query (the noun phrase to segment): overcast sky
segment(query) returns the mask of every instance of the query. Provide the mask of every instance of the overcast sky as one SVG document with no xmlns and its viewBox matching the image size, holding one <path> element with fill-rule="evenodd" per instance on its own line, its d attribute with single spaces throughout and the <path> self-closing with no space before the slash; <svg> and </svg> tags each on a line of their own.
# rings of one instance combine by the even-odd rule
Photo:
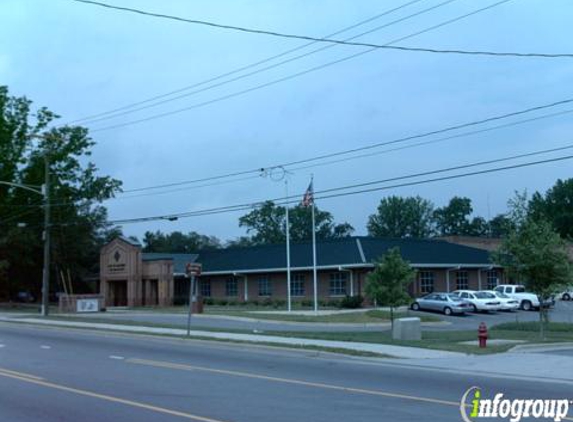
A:
<svg viewBox="0 0 573 422">
<path fill-rule="evenodd" d="M 573 59 L 534 59 L 479 57 L 379 50 L 241 95 L 154 120 L 112 129 L 96 130 L 217 99 L 367 50 L 363 47 L 336 46 L 249 77 L 138 112 L 88 124 L 97 143 L 92 158 L 102 173 L 123 180 L 125 190 L 255 169 L 381 142 L 569 98 L 573 80 Z M 306 44 L 302 41 L 236 32 L 132 14 L 66 0 L 1 0 L 0 5 L 0 84 L 8 85 L 13 95 L 23 95 L 61 115 L 62 124 L 180 89 Z M 513 127 L 369 157 L 294 171 L 289 177 L 289 192 L 302 196 L 313 172 L 316 191 L 538 150 L 573 143 L 571 115 L 567 114 Z M 566 53 L 573 52 L 572 2 L 567 0 L 515 0 L 403 41 L 395 45 L 449 49 Z M 322 37 L 405 4 L 406 0 L 362 1 L 269 1 L 101 0 L 109 3 L 198 20 Z M 471 197 L 476 215 L 493 216 L 506 210 L 506 202 L 515 190 L 545 191 L 559 178 L 571 178 L 571 161 L 424 185 L 318 201 L 318 207 L 331 211 L 338 222 L 348 221 L 363 235 L 367 219 L 384 195 L 421 195 L 441 207 L 454 195 Z M 256 176 L 244 180 L 159 194 L 125 194 L 106 202 L 111 220 L 192 211 L 284 196 L 284 182 Z M 496 2 L 492 0 L 458 0 L 355 39 L 382 45 Z M 245 234 L 238 224 L 239 212 L 183 219 L 123 225 L 124 233 L 141 237 L 146 230 L 195 231 L 228 239 Z M 335 37 L 342 39 L 379 27 L 444 2 L 440 0 L 422 0 Z M 315 44 L 250 70 L 255 70 L 324 46 Z M 565 152 L 517 161 L 522 162 L 570 154 Z M 531 116 L 569 109 L 565 106 Z"/>
</svg>

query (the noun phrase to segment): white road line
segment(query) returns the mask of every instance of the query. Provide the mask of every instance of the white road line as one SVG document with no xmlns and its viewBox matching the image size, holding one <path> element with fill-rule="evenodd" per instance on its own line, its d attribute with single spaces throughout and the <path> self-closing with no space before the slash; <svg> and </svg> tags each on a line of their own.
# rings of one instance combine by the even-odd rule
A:
<svg viewBox="0 0 573 422">
<path fill-rule="evenodd" d="M 40 348 L 43 349 L 47 350 L 51 349 L 51 346 L 45 345 L 41 345 Z"/>
<path fill-rule="evenodd" d="M 111 359 L 120 360 L 124 360 L 125 358 L 121 356 L 114 355 L 110 355 L 109 358 Z"/>
</svg>

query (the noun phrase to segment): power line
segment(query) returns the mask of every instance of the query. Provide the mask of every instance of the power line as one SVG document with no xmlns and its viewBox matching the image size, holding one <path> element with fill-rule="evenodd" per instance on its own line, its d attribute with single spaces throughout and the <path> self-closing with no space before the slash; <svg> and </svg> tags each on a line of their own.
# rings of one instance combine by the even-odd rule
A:
<svg viewBox="0 0 573 422">
<path fill-rule="evenodd" d="M 163 94 L 158 95 L 136 102 L 104 112 L 102 112 L 71 121 L 67 124 L 72 124 L 80 122 L 90 121 L 94 119 L 137 107 L 152 102 L 156 105 L 163 103 L 157 103 L 156 101 L 208 84 L 269 62 L 318 43 L 315 41 L 311 41 L 300 46 L 286 50 L 280 53 L 216 76 Z M 392 9 L 390 9 L 333 33 L 329 34 L 325 38 L 332 37 L 356 28 L 411 5 L 425 0 L 413 0 Z M 253 73 L 252 73 L 228 80 L 214 86 L 212 85 L 203 89 L 194 91 L 189 95 L 193 95 L 252 75 Z M 387 27 L 384 25 L 353 37 L 350 39 Z M 309 55 L 327 48 L 335 47 L 334 45 L 330 45 L 306 54 Z M 181 98 L 181 96 L 168 100 L 171 101 Z M 136 109 L 141 111 L 141 108 Z"/>
<path fill-rule="evenodd" d="M 335 65 L 361 56 L 377 50 L 375 48 L 371 48 L 366 50 L 332 61 L 292 74 L 264 83 L 229 94 L 181 108 L 121 123 L 102 127 L 90 130 L 92 133 L 120 128 L 158 119 L 177 114 L 194 109 L 199 108 L 233 98 L 271 86 Z M 431 26 L 424 29 L 390 41 L 387 46 L 434 30 L 456 22 L 512 0 L 502 0 L 502 1 L 483 7 Z"/>
<path fill-rule="evenodd" d="M 134 192 L 138 192 L 157 189 L 173 187 L 239 176 L 256 173 L 269 169 L 284 167 L 288 167 L 350 154 L 362 151 L 370 150 L 389 145 L 396 144 L 462 129 L 526 114 L 567 104 L 573 103 L 573 98 L 568 98 L 550 103 L 485 118 L 455 125 L 435 130 L 393 139 L 388 141 L 384 141 L 356 148 L 311 157 L 304 159 L 281 163 L 253 169 L 229 173 L 197 179 L 170 183 L 124 190 L 123 193 Z M 546 117 L 551 117 L 562 113 L 556 113 L 551 115 L 525 120 L 523 122 L 531 121 Z"/>
<path fill-rule="evenodd" d="M 323 190 L 315 192 L 315 199 L 325 199 L 376 191 L 406 186 L 411 186 L 439 181 L 489 173 L 572 159 L 573 155 L 566 156 L 530 162 L 460 174 L 393 185 L 325 195 L 331 192 L 341 191 L 379 184 L 408 179 L 475 167 L 512 160 L 560 151 L 573 148 L 573 144 L 561 147 L 538 151 L 501 158 L 445 168 L 379 180 L 333 188 Z M 270 199 L 248 203 L 238 204 L 214 208 L 195 211 L 175 213 L 158 216 L 113 220 L 109 223 L 120 224 L 160 220 L 168 220 L 230 212 L 240 211 L 253 208 L 269 201 L 287 200 L 287 203 L 299 202 L 300 198 L 294 195 L 287 197 Z"/>
<path fill-rule="evenodd" d="M 215 186 L 259 178 L 266 172 L 289 167 L 302 161 L 298 161 L 238 172 L 203 178 L 126 190 L 120 193 L 128 193 L 147 192 L 129 196 L 109 198 L 108 200 L 121 199 L 126 199 L 185 191 L 197 188 Z M 573 109 L 566 110 L 534 117 L 476 130 L 470 131 L 430 140 L 376 152 L 371 152 L 364 154 L 298 167 L 290 168 L 291 172 L 358 159 L 431 144 L 472 135 L 478 134 L 540 120 L 572 113 Z M 454 126 L 457 128 L 471 126 L 475 123 L 487 121 L 491 121 L 527 113 L 568 103 L 573 102 L 573 98 L 564 100 L 515 112 Z M 379 143 L 380 146 L 409 140 L 415 137 L 419 138 L 445 132 L 454 127 L 448 127 L 440 130 Z M 148 192 L 154 190 L 187 185 L 210 181 L 214 182 L 157 192 Z M 64 202 L 60 203 L 51 203 L 53 207 L 61 206 L 76 205 L 75 202 Z M 227 180 L 223 179 L 254 173 L 257 175 Z M 18 207 L 42 207 L 42 204 L 34 205 L 25 204 Z"/>
<path fill-rule="evenodd" d="M 291 34 L 278 32 L 217 23 L 201 20 L 183 18 L 176 16 L 149 12 L 138 9 L 124 7 L 88 0 L 71 0 L 76 2 L 90 4 L 112 9 L 124 11 L 154 17 L 173 20 L 181 22 L 243 32 L 248 33 L 293 39 L 342 45 L 404 51 L 449 54 L 478 55 L 484 56 L 505 57 L 534 58 L 573 58 L 573 53 L 542 53 L 530 52 L 526 53 L 466 50 L 452 49 L 421 48 L 398 46 L 392 46 L 369 43 L 356 42 L 327 38 L 319 38 L 303 35 Z M 488 7 L 489 8 L 512 0 L 503 0 Z"/>
</svg>

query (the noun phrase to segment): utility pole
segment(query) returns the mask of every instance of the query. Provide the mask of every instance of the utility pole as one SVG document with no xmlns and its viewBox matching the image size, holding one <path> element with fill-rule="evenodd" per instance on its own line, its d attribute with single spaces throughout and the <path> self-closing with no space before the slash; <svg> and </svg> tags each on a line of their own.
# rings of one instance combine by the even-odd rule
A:
<svg viewBox="0 0 573 422">
<path fill-rule="evenodd" d="M 43 234 L 44 246 L 44 260 L 43 267 L 42 290 L 42 298 L 41 315 L 45 317 L 49 315 L 49 299 L 50 265 L 50 172 L 49 165 L 50 167 L 48 152 L 48 147 L 46 146 L 44 153 L 45 175 L 45 182 L 43 186 L 44 206 L 44 230 Z"/>
</svg>

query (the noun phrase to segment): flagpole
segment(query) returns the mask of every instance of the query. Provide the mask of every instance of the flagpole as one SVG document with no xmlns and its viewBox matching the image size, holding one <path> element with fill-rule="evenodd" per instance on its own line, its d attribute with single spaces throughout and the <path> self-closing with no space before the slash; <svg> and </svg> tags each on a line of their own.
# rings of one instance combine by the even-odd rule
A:
<svg viewBox="0 0 573 422">
<path fill-rule="evenodd" d="M 290 239 L 289 218 L 288 195 L 288 181 L 289 180 L 285 179 L 285 198 L 286 220 L 286 254 L 287 276 L 287 306 L 288 312 L 291 312 L 291 281 L 290 258 Z"/>
<path fill-rule="evenodd" d="M 315 213 L 314 188 L 313 176 L 311 177 L 312 195 L 312 236 L 313 258 L 313 277 L 314 299 L 314 311 L 316 315 L 318 312 L 318 297 L 317 274 L 317 264 L 316 241 L 316 236 Z"/>
</svg>

